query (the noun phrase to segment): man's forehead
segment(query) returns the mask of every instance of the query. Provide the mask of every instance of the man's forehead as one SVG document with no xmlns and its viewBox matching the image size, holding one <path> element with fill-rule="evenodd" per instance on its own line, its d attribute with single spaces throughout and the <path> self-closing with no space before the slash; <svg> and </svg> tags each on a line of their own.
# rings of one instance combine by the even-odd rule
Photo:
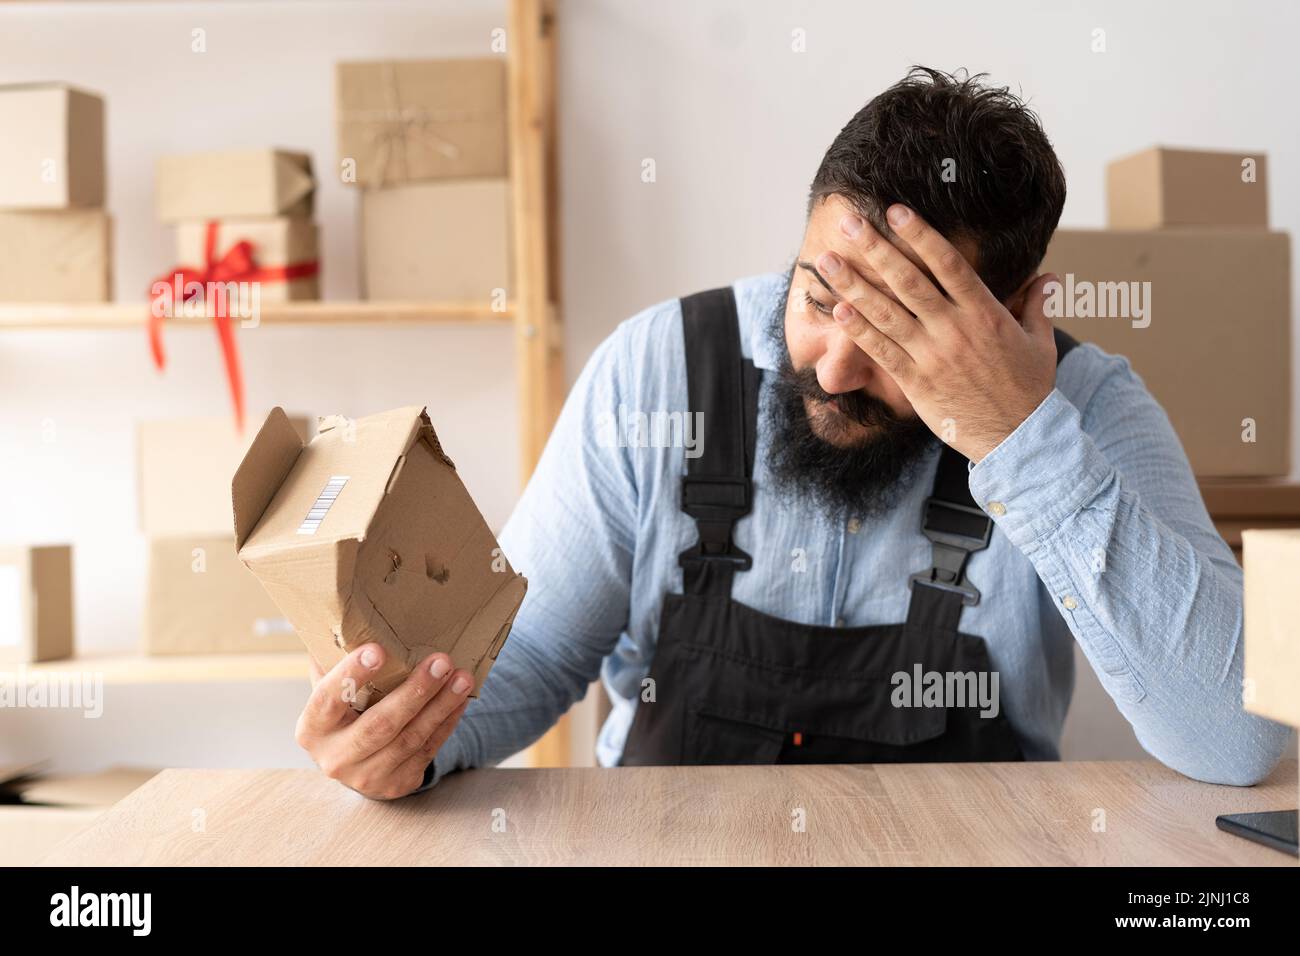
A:
<svg viewBox="0 0 1300 956">
<path fill-rule="evenodd" d="M 823 252 L 834 251 L 853 264 L 868 282 L 897 301 L 896 297 L 882 276 L 863 258 L 855 242 L 840 232 L 839 222 L 846 215 L 859 213 L 839 194 L 831 194 L 814 203 L 806 228 L 803 245 L 798 258 L 801 264 L 815 265 L 816 260 Z M 895 235 L 886 225 L 882 234 L 890 241 L 929 278 L 933 279 L 932 272 L 912 247 L 903 239 Z M 968 261 L 973 261 L 973 243 L 958 241 L 953 243 Z"/>
</svg>

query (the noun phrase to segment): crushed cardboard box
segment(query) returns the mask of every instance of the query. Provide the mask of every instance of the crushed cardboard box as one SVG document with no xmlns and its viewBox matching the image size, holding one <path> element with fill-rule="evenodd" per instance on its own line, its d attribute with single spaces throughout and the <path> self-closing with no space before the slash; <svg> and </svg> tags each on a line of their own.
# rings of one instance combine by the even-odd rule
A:
<svg viewBox="0 0 1300 956">
<path fill-rule="evenodd" d="M 63 659 L 72 655 L 74 627 L 72 549 L 66 545 L 28 547 L 0 547 L 0 665 L 24 664 Z"/>
<path fill-rule="evenodd" d="M 1244 705 L 1250 712 L 1293 726 L 1300 726 L 1300 621 L 1294 613 L 1296 588 L 1300 578 L 1300 529 L 1272 530 L 1251 529 L 1243 531 L 1244 555 L 1244 605 L 1245 677 Z"/>
<path fill-rule="evenodd" d="M 1106 171 L 1108 226 L 1113 229 L 1154 229 L 1168 227 L 1245 227 L 1268 228 L 1267 157 L 1261 153 L 1209 151 L 1155 147 L 1108 163 Z"/>
<path fill-rule="evenodd" d="M 387 660 L 371 682 L 359 690 L 353 704 L 358 710 L 397 686 L 416 665 L 436 651 L 448 652 L 456 666 L 474 674 L 476 697 L 507 636 L 526 589 L 526 579 L 513 571 L 441 446 L 424 408 L 412 406 L 353 420 L 338 416 L 320 419 L 318 435 L 305 446 L 280 408 L 272 410 L 232 480 L 236 543 L 240 559 L 252 570 L 293 625 L 317 663 L 327 670 L 358 646 L 374 640 L 386 648 Z"/>
<path fill-rule="evenodd" d="M 1127 358 L 1171 419 L 1197 477 L 1281 476 L 1290 473 L 1291 388 L 1290 240 L 1286 233 L 1257 230 L 1203 230 L 1111 231 L 1060 229 L 1054 235 L 1040 271 L 1055 273 L 1063 279 L 1052 322 L 1075 337 Z"/>
<path fill-rule="evenodd" d="M 155 188 L 156 210 L 159 221 L 169 223 L 199 220 L 275 217 L 311 218 L 313 210 L 315 186 L 310 157 L 307 153 L 273 149 L 259 149 L 162 156 L 157 163 Z"/>
<path fill-rule="evenodd" d="M 336 115 L 339 156 L 344 169 L 355 169 L 355 183 L 369 187 L 444 178 L 481 177 L 503 178 L 508 174 L 506 119 L 506 68 L 502 58 L 467 58 L 463 59 L 348 62 L 336 64 Z"/>
<path fill-rule="evenodd" d="M 0 211 L 0 302 L 64 302 L 73 303 L 106 302 L 112 299 L 111 267 L 112 263 L 111 218 L 99 209 L 68 209 L 43 211 Z"/>
<path fill-rule="evenodd" d="M 489 301 L 496 289 L 509 289 L 510 263 L 508 183 L 504 180 L 481 179 L 428 182 L 363 191 L 361 236 L 364 296 L 371 300 Z"/>
<path fill-rule="evenodd" d="M 55 209 L 103 207 L 105 196 L 104 101 L 98 95 L 62 84 L 33 83 L 0 86 L 0 209 Z"/>
</svg>

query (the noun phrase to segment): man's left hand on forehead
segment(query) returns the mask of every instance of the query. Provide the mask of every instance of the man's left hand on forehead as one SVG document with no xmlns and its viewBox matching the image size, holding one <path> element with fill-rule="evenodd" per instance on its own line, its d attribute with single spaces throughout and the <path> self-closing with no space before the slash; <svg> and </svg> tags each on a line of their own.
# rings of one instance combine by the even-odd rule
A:
<svg viewBox="0 0 1300 956">
<path fill-rule="evenodd" d="M 1021 423 L 1053 388 L 1055 372 L 1055 348 L 1051 323 L 1043 312 L 1043 288 L 1052 277 L 1039 275 L 1026 291 L 1020 316 L 1013 315 L 993 294 L 958 249 L 912 210 L 897 204 L 888 208 L 887 219 L 897 238 L 915 252 L 931 276 L 861 216 L 848 212 L 839 222 L 841 252 L 827 250 L 816 259 L 817 270 L 840 299 L 833 312 L 841 330 L 894 379 L 930 429 L 973 461 L 978 461 Z M 863 278 L 865 266 L 894 293 L 892 298 Z"/>
</svg>

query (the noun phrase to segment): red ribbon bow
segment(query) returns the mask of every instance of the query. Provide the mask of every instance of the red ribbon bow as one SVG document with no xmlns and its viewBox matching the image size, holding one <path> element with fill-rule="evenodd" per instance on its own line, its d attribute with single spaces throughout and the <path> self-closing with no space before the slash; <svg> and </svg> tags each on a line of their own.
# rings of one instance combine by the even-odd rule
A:
<svg viewBox="0 0 1300 956">
<path fill-rule="evenodd" d="M 183 296 L 192 283 L 199 283 L 199 291 L 178 304 L 201 301 L 209 284 L 244 283 L 291 280 L 316 275 L 320 266 L 316 260 L 279 267 L 258 267 L 254 259 L 252 243 L 246 240 L 235 242 L 219 260 L 215 256 L 219 223 L 213 220 L 206 225 L 203 267 L 177 266 L 170 274 L 155 281 L 152 286 L 149 331 L 150 346 L 155 365 L 161 372 L 165 367 L 165 356 L 162 343 L 162 327 L 165 317 L 158 307 L 159 300 L 167 297 L 167 290 L 157 291 L 161 283 Z M 244 392 L 235 338 L 225 295 L 209 306 L 222 351 L 238 429 L 242 432 L 244 421 Z M 178 307 L 177 296 L 172 296 L 172 309 Z"/>
</svg>

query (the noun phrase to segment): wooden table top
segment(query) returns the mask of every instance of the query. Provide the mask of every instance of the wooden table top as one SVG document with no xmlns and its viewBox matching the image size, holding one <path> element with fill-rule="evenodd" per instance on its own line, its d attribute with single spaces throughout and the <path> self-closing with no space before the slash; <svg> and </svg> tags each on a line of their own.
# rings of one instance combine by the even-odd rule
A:
<svg viewBox="0 0 1300 956">
<path fill-rule="evenodd" d="M 1122 762 L 579 769 L 482 769 L 449 775 L 429 792 L 393 802 L 373 802 L 310 770 L 166 770 L 54 850 L 43 862 L 52 865 L 461 865 L 465 864 L 596 865 L 1295 865 L 1293 857 L 1220 831 L 1213 820 L 1220 813 L 1296 808 L 1297 761 L 1288 759 L 1263 784 L 1250 789 L 1196 783 L 1152 761 Z"/>
</svg>

